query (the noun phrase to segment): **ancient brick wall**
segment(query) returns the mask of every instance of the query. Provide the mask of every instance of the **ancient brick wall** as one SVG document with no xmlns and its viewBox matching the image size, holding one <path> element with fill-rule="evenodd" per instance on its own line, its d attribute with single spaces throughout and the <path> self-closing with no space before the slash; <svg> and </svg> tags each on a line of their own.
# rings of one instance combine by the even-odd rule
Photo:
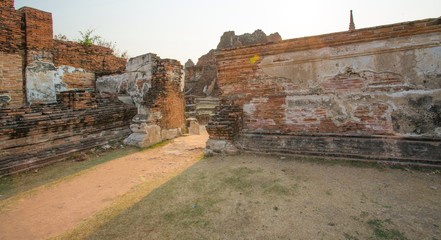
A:
<svg viewBox="0 0 441 240">
<path fill-rule="evenodd" d="M 22 41 L 21 20 L 21 13 L 15 11 L 14 6 L 14 0 L 2 0 L 0 3 L 0 20 L 1 24 L 0 33 L 0 52 L 11 53 L 15 53 L 23 49 Z"/>
<path fill-rule="evenodd" d="M 124 104 L 116 99 L 101 97 L 89 92 L 81 91 L 67 91 L 58 96 L 59 102 L 54 104 L 36 105 L 29 107 L 0 109 L 0 176 L 36 167 L 63 160 L 73 153 L 104 145 L 112 141 L 120 140 L 128 136 L 130 132 L 129 126 L 131 118 L 136 114 L 136 107 Z"/>
<path fill-rule="evenodd" d="M 182 66 L 178 61 L 170 59 L 162 59 L 155 54 L 150 53 L 132 58 L 127 62 L 126 73 L 118 75 L 111 75 L 98 77 L 96 85 L 98 92 L 105 93 L 115 93 L 121 96 L 129 95 L 138 108 L 138 113 L 147 117 L 146 121 L 156 124 L 164 129 L 182 128 L 185 124 L 184 109 L 184 95 L 181 89 L 181 82 L 183 71 Z"/>
<path fill-rule="evenodd" d="M 0 10 L 0 18 L 1 22 L 0 33 L 0 52 L 1 56 L 0 63 L 0 107 L 18 107 L 25 104 L 42 103 L 52 103 L 56 101 L 56 94 L 61 91 L 68 90 L 94 88 L 94 79 L 95 75 L 119 73 L 125 70 L 126 59 L 115 57 L 112 50 L 108 48 L 97 46 L 86 47 L 78 43 L 53 40 L 52 14 L 47 12 L 27 7 L 15 10 L 13 1 L 1 1 Z M 85 69 L 86 71 L 80 69 L 68 72 L 62 70 L 66 66 Z"/>
<path fill-rule="evenodd" d="M 243 48 L 224 50 L 217 53 L 218 81 L 224 97 L 242 109 L 243 117 L 241 129 L 234 140 L 236 145 L 245 150 L 256 151 L 322 155 L 356 158 L 395 160 L 425 164 L 440 164 L 441 142 L 441 44 L 441 19 L 429 19 L 424 20 L 345 32 L 295 39 Z M 221 132 L 213 131 L 209 133 L 211 139 L 218 139 Z"/>
<path fill-rule="evenodd" d="M 165 129 L 183 128 L 185 125 L 184 111 L 185 112 L 184 94 L 181 90 L 181 85 L 180 85 L 182 73 L 182 66 L 178 61 L 169 59 L 164 59 L 159 61 L 156 66 L 152 81 L 152 88 L 145 97 L 146 103 L 149 105 L 152 112 L 159 111 L 163 117 L 159 120 L 158 125 Z"/>
<path fill-rule="evenodd" d="M 17 54 L 0 52 L 0 107 L 8 105 L 13 107 L 17 107 L 22 106 L 24 102 L 23 85 L 23 73 L 22 68 L 23 60 L 21 55 Z"/>
<path fill-rule="evenodd" d="M 109 142 L 124 139 L 130 134 L 130 121 L 136 113 L 136 107 L 113 98 L 95 96 L 95 74 L 118 73 L 124 69 L 126 60 L 114 56 L 111 49 L 95 46 L 86 48 L 79 44 L 53 40 L 52 17 L 50 13 L 26 7 L 18 10 L 14 10 L 14 0 L 1 0 L 0 6 L 0 176 L 62 160 L 73 153 L 105 144 Z"/>
<path fill-rule="evenodd" d="M 1 22 L 0 31 L 0 107 L 8 105 L 17 107 L 22 105 L 24 102 L 23 72 L 22 70 L 23 66 L 23 45 L 21 27 L 21 14 L 14 10 L 14 1 L 10 0 L 6 0 L 0 2 L 0 24 Z"/>
<path fill-rule="evenodd" d="M 22 15 L 22 22 L 24 27 L 23 30 L 27 64 L 30 64 L 34 61 L 43 61 L 52 62 L 53 58 L 52 56 L 53 42 L 52 14 L 47 12 L 27 7 L 24 7 L 18 10 Z"/>
<path fill-rule="evenodd" d="M 98 75 L 103 75 L 124 72 L 127 61 L 126 59 L 114 56 L 112 50 L 108 48 L 93 45 L 89 47 L 86 47 L 78 43 L 67 41 L 54 40 L 54 47 L 53 51 L 54 59 L 54 64 L 58 66 L 63 65 L 72 66 L 78 68 L 82 68 L 90 72 L 94 72 Z"/>
</svg>

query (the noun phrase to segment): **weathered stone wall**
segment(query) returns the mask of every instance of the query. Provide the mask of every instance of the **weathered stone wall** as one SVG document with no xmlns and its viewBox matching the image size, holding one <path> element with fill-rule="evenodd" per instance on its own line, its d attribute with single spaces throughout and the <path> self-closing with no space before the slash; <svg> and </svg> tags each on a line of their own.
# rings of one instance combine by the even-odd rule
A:
<svg viewBox="0 0 441 240">
<path fill-rule="evenodd" d="M 234 140 L 236 145 L 244 150 L 270 152 L 323 155 L 388 160 L 396 160 L 429 164 L 440 164 L 441 146 L 441 19 L 429 19 L 425 20 L 311 37 L 288 40 L 272 44 L 265 44 L 221 51 L 217 54 L 218 80 L 223 96 L 242 109 L 243 113 L 242 125 Z M 211 140 L 221 139 L 222 131 L 209 131 Z M 212 121 L 211 126 L 222 125 Z"/>
<path fill-rule="evenodd" d="M 129 124 L 131 119 L 136 113 L 136 107 L 124 104 L 116 99 L 101 97 L 89 92 L 79 91 L 68 91 L 60 94 L 58 103 L 32 106 L 12 109 L 8 108 L 0 109 L 0 176 L 44 165 L 63 160 L 73 153 L 104 145 L 112 141 L 122 140 L 130 134 Z"/>
</svg>

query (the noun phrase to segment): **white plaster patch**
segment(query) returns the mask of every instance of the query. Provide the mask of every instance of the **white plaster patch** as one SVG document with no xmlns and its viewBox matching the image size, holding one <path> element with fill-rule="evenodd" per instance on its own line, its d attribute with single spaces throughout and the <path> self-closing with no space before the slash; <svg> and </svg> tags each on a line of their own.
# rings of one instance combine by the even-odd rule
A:
<svg viewBox="0 0 441 240">
<path fill-rule="evenodd" d="M 250 104 L 245 104 L 243 105 L 243 109 L 244 113 L 248 115 L 252 115 L 256 110 L 256 108 L 255 104 L 248 103 Z"/>
<path fill-rule="evenodd" d="M 436 89 L 432 90 L 413 90 L 398 92 L 394 93 L 390 93 L 386 94 L 387 96 L 396 98 L 401 97 L 405 97 L 409 95 L 424 95 L 435 94 L 439 94 L 441 93 L 441 89 Z"/>
</svg>

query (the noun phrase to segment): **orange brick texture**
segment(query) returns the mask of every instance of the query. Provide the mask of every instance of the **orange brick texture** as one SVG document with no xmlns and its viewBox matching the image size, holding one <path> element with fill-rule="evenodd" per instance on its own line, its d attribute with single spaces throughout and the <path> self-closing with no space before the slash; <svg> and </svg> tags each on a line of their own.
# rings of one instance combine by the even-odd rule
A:
<svg viewBox="0 0 441 240">
<path fill-rule="evenodd" d="M 108 48 L 97 46 L 86 47 L 78 43 L 66 41 L 54 40 L 54 47 L 53 52 L 54 60 L 54 64 L 58 66 L 63 65 L 73 66 L 77 68 L 82 68 L 88 71 L 95 72 L 98 76 L 103 75 L 124 72 L 127 61 L 125 59 L 114 56 L 112 50 Z"/>
<path fill-rule="evenodd" d="M 159 112 L 162 117 L 156 124 L 163 129 L 170 129 L 181 128 L 185 126 L 185 118 L 184 114 L 185 106 L 183 93 L 180 89 L 180 84 L 182 72 L 182 66 L 179 61 L 168 59 L 161 59 L 154 55 L 154 61 L 156 62 L 152 80 L 152 87 L 144 97 L 145 105 L 149 108 L 152 113 Z"/>
<path fill-rule="evenodd" d="M 0 176 L 22 171 L 63 160 L 75 153 L 79 153 L 88 149 L 106 144 L 112 141 L 122 140 L 130 134 L 129 124 L 131 119 L 136 113 L 136 107 L 126 105 L 114 98 L 97 96 L 93 93 L 82 91 L 71 91 L 62 93 L 57 104 L 43 105 L 35 105 L 31 107 L 13 108 L 6 108 L 0 109 L 0 115 L 2 123 L 0 127 Z"/>
<path fill-rule="evenodd" d="M 271 153 L 290 153 L 412 163 L 422 165 L 440 165 L 441 130 L 441 105 L 439 80 L 441 75 L 440 70 L 430 67 L 440 64 L 440 42 L 435 40 L 441 37 L 441 19 L 437 18 L 322 35 L 219 51 L 216 56 L 218 82 L 224 101 L 207 127 L 211 140 L 233 140 L 241 150 Z"/>
</svg>

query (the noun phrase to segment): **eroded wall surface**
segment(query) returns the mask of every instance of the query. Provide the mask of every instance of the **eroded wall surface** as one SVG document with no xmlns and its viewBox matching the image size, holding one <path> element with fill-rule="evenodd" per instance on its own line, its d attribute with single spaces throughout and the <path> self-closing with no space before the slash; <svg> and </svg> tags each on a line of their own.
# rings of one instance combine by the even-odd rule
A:
<svg viewBox="0 0 441 240">
<path fill-rule="evenodd" d="M 126 144 L 142 147 L 150 146 L 163 140 L 174 138 L 180 135 L 185 126 L 184 105 L 184 94 L 182 91 L 181 82 L 183 71 L 182 66 L 178 61 L 169 59 L 162 59 L 155 54 L 151 53 L 132 58 L 128 62 L 126 68 L 126 73 L 98 77 L 96 84 L 98 92 L 116 94 L 121 98 L 127 96 L 136 105 L 138 114 L 132 120 L 131 128 L 132 133 L 125 141 Z"/>
<path fill-rule="evenodd" d="M 208 128 L 212 141 L 226 139 L 234 142 L 237 147 L 246 150 L 271 152 L 307 154 L 370 159 L 395 160 L 425 164 L 439 164 L 441 155 L 441 19 L 425 20 L 346 32 L 283 41 L 279 43 L 221 51 L 217 56 L 219 85 L 225 98 L 230 102 L 225 105 L 236 105 L 243 111 L 234 122 L 241 129 L 225 137 L 222 133 L 226 130 L 214 121 Z M 227 111 L 221 107 L 218 112 Z"/>
</svg>

